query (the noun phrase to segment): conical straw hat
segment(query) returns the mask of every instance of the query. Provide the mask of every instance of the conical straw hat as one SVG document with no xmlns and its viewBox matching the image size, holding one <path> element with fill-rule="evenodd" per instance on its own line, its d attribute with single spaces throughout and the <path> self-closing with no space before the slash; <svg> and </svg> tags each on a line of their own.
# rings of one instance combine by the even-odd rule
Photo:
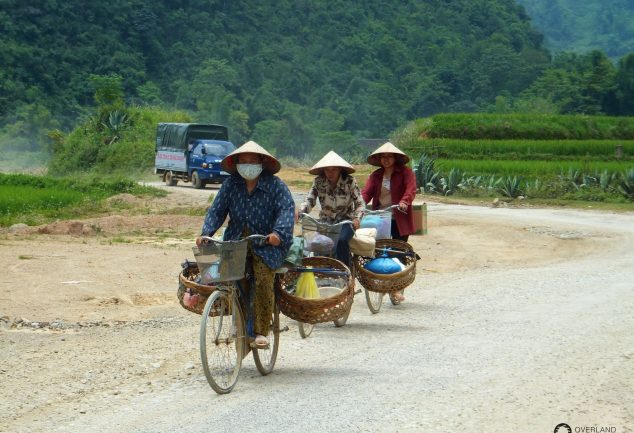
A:
<svg viewBox="0 0 634 433">
<path fill-rule="evenodd" d="M 325 167 L 339 167 L 345 172 L 349 174 L 356 172 L 354 168 L 334 151 L 329 151 L 325 156 L 312 167 L 308 172 L 313 175 L 320 175 Z"/>
<path fill-rule="evenodd" d="M 410 160 L 409 156 L 408 156 L 394 145 L 390 142 L 386 142 L 377 149 L 367 158 L 367 162 L 372 165 L 381 167 L 380 158 L 381 154 L 386 153 L 390 153 L 394 154 L 397 162 L 401 164 L 407 164 Z"/>
<path fill-rule="evenodd" d="M 261 146 L 253 141 L 248 141 L 228 155 L 222 160 L 221 165 L 224 170 L 230 173 L 236 173 L 237 169 L 236 167 L 237 159 L 237 155 L 243 153 L 255 153 L 263 156 L 263 169 L 268 171 L 269 173 L 274 174 L 278 172 L 281 168 L 280 162 Z"/>
</svg>

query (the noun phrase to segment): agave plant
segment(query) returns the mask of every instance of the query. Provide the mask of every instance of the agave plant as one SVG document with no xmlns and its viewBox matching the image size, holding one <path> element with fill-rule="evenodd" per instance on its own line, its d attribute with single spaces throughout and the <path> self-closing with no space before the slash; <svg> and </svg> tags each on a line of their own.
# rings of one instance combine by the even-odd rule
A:
<svg viewBox="0 0 634 433">
<path fill-rule="evenodd" d="M 542 190 L 543 186 L 543 182 L 540 181 L 540 179 L 536 179 L 532 182 L 528 182 L 528 180 L 525 185 L 525 192 L 527 196 L 535 196 Z"/>
<path fill-rule="evenodd" d="M 575 190 L 579 190 L 584 184 L 583 173 L 577 169 L 569 168 L 567 176 L 566 174 L 561 177 L 568 181 Z"/>
<path fill-rule="evenodd" d="M 616 178 L 616 173 L 609 173 L 608 170 L 604 170 L 600 175 L 598 178 L 598 184 L 602 191 L 607 192 L 610 188 L 610 186 Z"/>
<path fill-rule="evenodd" d="M 501 178 L 500 185 L 499 189 L 502 194 L 506 196 L 511 198 L 515 198 L 523 194 L 523 192 L 521 189 L 521 179 L 516 176 L 512 177 L 510 176 Z"/>
<path fill-rule="evenodd" d="M 580 185 L 572 184 L 579 187 L 577 189 L 584 187 L 587 187 L 592 186 L 598 184 L 598 176 L 592 176 L 587 174 L 583 174 L 582 178 L 582 182 Z"/>
<path fill-rule="evenodd" d="M 491 175 L 488 179 L 489 180 L 483 180 L 482 184 L 482 188 L 486 190 L 487 192 L 491 192 L 497 190 L 498 186 L 502 180 L 502 178 L 496 178 L 496 176 L 495 175 Z"/>
<path fill-rule="evenodd" d="M 115 134 L 119 133 L 127 123 L 128 119 L 128 115 L 126 113 L 119 110 L 114 110 L 109 113 L 107 122 L 103 125 Z"/>
<path fill-rule="evenodd" d="M 622 173 L 621 178 L 617 186 L 618 191 L 622 194 L 627 198 L 634 201 L 634 168 L 625 171 Z"/>
<path fill-rule="evenodd" d="M 441 191 L 446 196 L 451 195 L 461 188 L 463 184 L 463 180 L 464 176 L 461 170 L 454 168 L 452 168 L 447 176 L 440 179 L 442 188 Z"/>
<path fill-rule="evenodd" d="M 467 176 L 465 175 L 462 180 L 462 181 L 459 185 L 460 189 L 466 190 L 471 189 L 471 190 L 475 190 L 481 187 L 482 180 L 482 176 Z"/>
<path fill-rule="evenodd" d="M 120 138 L 120 134 L 123 129 L 127 124 L 129 120 L 128 116 L 125 112 L 118 110 L 113 110 L 108 114 L 108 118 L 106 122 L 102 122 L 102 126 L 111 132 L 111 137 L 106 138 L 106 142 L 108 142 L 108 144 L 112 144 Z"/>
<path fill-rule="evenodd" d="M 438 190 L 439 180 L 439 173 L 435 166 L 435 158 L 430 157 L 426 154 L 422 154 L 416 168 L 416 178 L 417 188 L 422 188 L 423 191 L 427 193 L 433 193 Z"/>
</svg>

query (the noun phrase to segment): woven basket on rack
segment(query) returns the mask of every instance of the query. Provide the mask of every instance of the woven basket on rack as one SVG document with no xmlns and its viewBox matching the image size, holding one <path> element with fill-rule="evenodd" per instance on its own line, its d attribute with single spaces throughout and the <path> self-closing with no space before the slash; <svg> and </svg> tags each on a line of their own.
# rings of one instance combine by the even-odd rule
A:
<svg viewBox="0 0 634 433">
<path fill-rule="evenodd" d="M 353 260 L 355 264 L 356 276 L 359 281 L 364 288 L 370 291 L 385 293 L 393 292 L 404 289 L 414 281 L 416 272 L 416 256 L 411 245 L 403 241 L 391 239 L 381 239 L 376 241 L 376 245 L 375 254 L 380 254 L 384 248 L 391 250 L 396 250 L 405 254 L 394 254 L 388 251 L 388 256 L 398 256 L 399 260 L 405 265 L 405 269 L 399 272 L 391 274 L 378 274 L 365 269 L 365 265 L 374 257 L 354 256 Z"/>
<path fill-rule="evenodd" d="M 285 274 L 280 275 L 276 281 L 277 302 L 282 313 L 292 319 L 309 324 L 322 323 L 336 320 L 344 316 L 351 308 L 354 295 L 354 281 L 350 276 L 350 272 L 347 266 L 335 259 L 324 257 L 309 257 L 302 260 L 303 266 L 311 266 L 315 268 L 329 268 L 349 273 L 347 277 L 340 277 L 346 279 L 345 288 L 335 295 L 324 298 L 310 299 L 295 296 L 288 292 L 288 288 L 293 285 L 302 273 L 294 271 L 291 267 Z M 314 272 L 315 276 L 321 276 L 320 272 Z"/>
<path fill-rule="evenodd" d="M 179 275 L 179 283 L 177 293 L 177 297 L 181 306 L 187 310 L 198 314 L 202 314 L 208 297 L 216 290 L 216 286 L 209 286 L 196 283 L 195 280 L 199 274 L 198 266 L 194 263 L 188 262 L 182 271 Z M 199 295 L 199 301 L 192 307 L 184 305 L 183 298 L 187 289 L 191 289 L 191 293 Z"/>
</svg>

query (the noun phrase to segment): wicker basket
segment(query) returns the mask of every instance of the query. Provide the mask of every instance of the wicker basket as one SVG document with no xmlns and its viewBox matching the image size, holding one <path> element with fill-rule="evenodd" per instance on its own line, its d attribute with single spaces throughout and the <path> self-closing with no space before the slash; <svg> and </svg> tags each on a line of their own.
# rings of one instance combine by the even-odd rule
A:
<svg viewBox="0 0 634 433">
<path fill-rule="evenodd" d="M 195 280 L 199 274 L 197 263 L 187 262 L 179 276 L 179 283 L 177 293 L 177 297 L 181 306 L 187 310 L 198 314 L 202 314 L 208 297 L 217 289 L 217 286 L 202 285 L 195 282 Z M 199 301 L 192 307 L 184 305 L 183 298 L 185 293 L 189 288 L 193 294 L 199 294 Z"/>
<path fill-rule="evenodd" d="M 290 268 L 288 272 L 279 276 L 276 283 L 277 302 L 282 313 L 292 319 L 309 324 L 322 323 L 336 320 L 348 313 L 352 305 L 354 294 L 354 280 L 349 275 L 349 269 L 341 262 L 335 259 L 324 257 L 307 257 L 302 260 L 303 266 L 311 266 L 315 268 L 330 268 L 348 272 L 348 277 L 340 277 L 346 279 L 345 288 L 338 293 L 330 297 L 315 299 L 308 299 L 295 296 L 287 291 L 294 284 L 301 274 Z M 315 272 L 316 277 L 323 274 Z"/>
<path fill-rule="evenodd" d="M 376 241 L 376 245 L 375 254 L 385 248 L 406 254 L 394 254 L 388 251 L 388 256 L 396 256 L 405 264 L 405 269 L 399 272 L 391 274 L 378 274 L 365 269 L 365 265 L 374 257 L 353 256 L 357 278 L 363 287 L 369 291 L 385 293 L 389 293 L 401 290 L 407 287 L 414 281 L 416 273 L 416 256 L 411 245 L 403 241 L 391 239 L 382 239 Z"/>
</svg>

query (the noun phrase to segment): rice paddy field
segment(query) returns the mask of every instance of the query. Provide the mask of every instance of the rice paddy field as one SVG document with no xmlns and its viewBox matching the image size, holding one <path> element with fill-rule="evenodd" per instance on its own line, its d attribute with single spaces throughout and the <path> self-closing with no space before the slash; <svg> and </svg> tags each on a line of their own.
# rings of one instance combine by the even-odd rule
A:
<svg viewBox="0 0 634 433">
<path fill-rule="evenodd" d="M 412 158 L 419 188 L 431 194 L 474 196 L 491 196 L 502 195 L 511 198 L 554 199 L 617 202 L 634 202 L 634 119 L 602 116 L 565 116 L 461 114 L 444 114 L 413 122 L 397 135 L 396 141 Z"/>
</svg>

